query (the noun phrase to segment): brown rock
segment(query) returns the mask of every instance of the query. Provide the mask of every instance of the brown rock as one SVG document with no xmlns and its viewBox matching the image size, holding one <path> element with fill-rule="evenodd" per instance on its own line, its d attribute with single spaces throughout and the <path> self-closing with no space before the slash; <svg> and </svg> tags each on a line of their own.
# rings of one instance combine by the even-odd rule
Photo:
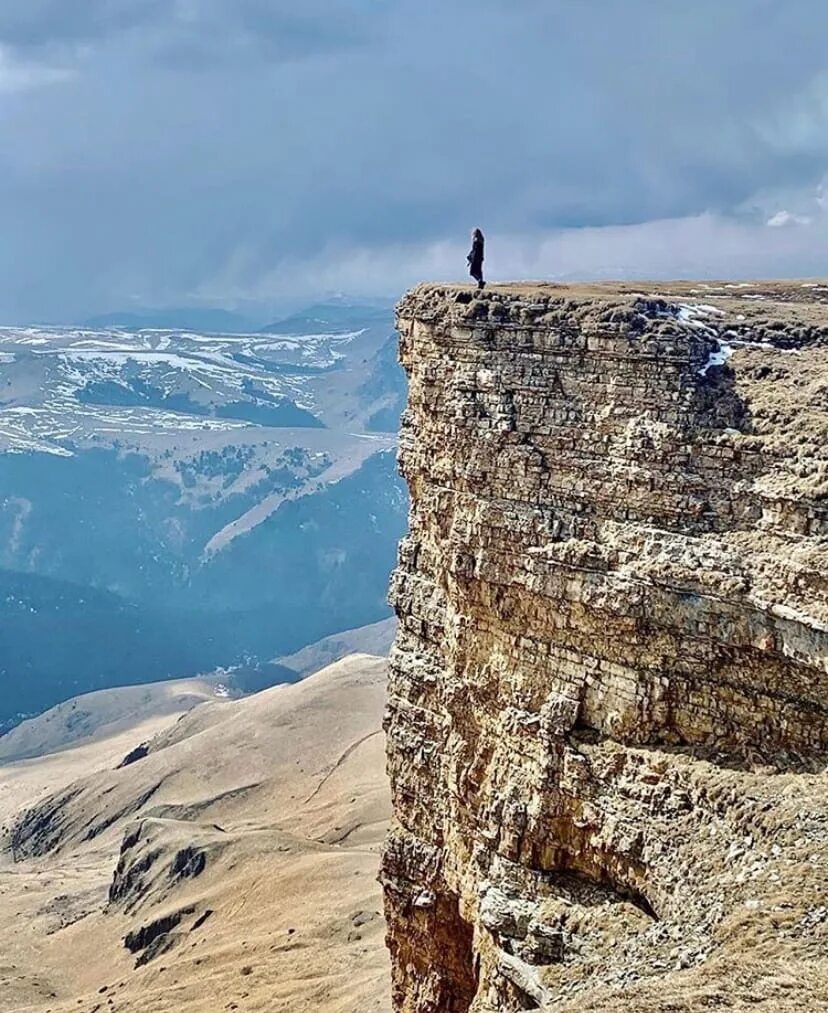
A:
<svg viewBox="0 0 828 1013">
<path fill-rule="evenodd" d="M 411 522 L 390 591 L 400 624 L 392 656 L 387 727 L 395 822 L 382 868 L 396 1010 L 405 1013 L 513 1012 L 555 1003 L 555 1010 L 622 1010 L 691 1009 L 768 1002 L 767 1008 L 808 1011 L 828 1002 L 828 942 L 817 929 L 828 886 L 828 804 L 821 760 L 828 745 L 828 314 L 823 293 L 791 283 L 744 290 L 710 285 L 701 296 L 689 287 L 497 287 L 468 302 L 458 287 L 419 286 L 399 304 L 400 354 L 411 383 L 399 458 L 412 495 Z"/>
</svg>

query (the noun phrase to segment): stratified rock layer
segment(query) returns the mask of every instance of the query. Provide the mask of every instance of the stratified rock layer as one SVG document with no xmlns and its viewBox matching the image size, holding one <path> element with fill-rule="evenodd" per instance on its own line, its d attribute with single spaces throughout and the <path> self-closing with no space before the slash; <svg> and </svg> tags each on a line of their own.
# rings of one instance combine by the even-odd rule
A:
<svg viewBox="0 0 828 1013">
<path fill-rule="evenodd" d="M 411 381 L 399 456 L 412 496 L 411 518 L 390 593 L 399 618 L 386 721 L 396 826 L 386 848 L 383 870 L 396 1009 L 402 1013 L 456 1013 L 534 1009 L 828 1009 L 828 779 L 821 774 L 828 737 L 828 296 L 820 285 L 716 287 L 497 287 L 480 296 L 458 287 L 420 286 L 398 308 L 402 360 Z"/>
</svg>

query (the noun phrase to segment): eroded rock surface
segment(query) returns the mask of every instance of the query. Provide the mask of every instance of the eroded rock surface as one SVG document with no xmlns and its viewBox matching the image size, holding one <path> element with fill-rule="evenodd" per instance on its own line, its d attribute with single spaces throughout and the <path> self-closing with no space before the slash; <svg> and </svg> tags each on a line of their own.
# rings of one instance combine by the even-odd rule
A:
<svg viewBox="0 0 828 1013">
<path fill-rule="evenodd" d="M 411 383 L 399 458 L 412 495 L 411 519 L 390 593 L 399 618 L 386 722 L 396 823 L 382 862 L 395 1004 L 399 1013 L 456 1013 L 550 1008 L 563 1010 L 828 1009 L 828 778 L 823 773 L 828 721 L 828 287 L 792 283 L 757 286 L 496 287 L 480 297 L 460 287 L 419 286 L 398 307 L 402 359 Z"/>
</svg>

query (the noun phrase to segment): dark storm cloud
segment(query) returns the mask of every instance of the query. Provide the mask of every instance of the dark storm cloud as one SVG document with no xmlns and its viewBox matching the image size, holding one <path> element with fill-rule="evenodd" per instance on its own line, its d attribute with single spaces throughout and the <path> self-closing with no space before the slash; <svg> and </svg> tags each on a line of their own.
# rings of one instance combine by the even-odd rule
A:
<svg viewBox="0 0 828 1013">
<path fill-rule="evenodd" d="M 767 250 L 764 274 L 819 267 L 825 204 L 817 188 L 828 171 L 828 85 L 823 54 L 828 12 L 818 0 L 695 0 L 456 0 L 439 4 L 397 0 L 293 0 L 90 0 L 82 2 L 0 4 L 0 113 L 6 142 L 0 150 L 0 279 L 0 309 L 6 316 L 73 314 L 135 300 L 158 303 L 200 299 L 267 299 L 339 285 L 386 292 L 426 271 L 449 271 L 474 223 L 493 233 L 492 268 L 500 273 L 651 273 L 726 259 L 725 274 L 758 269 Z M 687 220 L 687 228 L 657 226 L 666 219 Z"/>
<path fill-rule="evenodd" d="M 355 2 L 346 6 L 310 0 L 298 4 L 284 0 L 8 0 L 0 10 L 0 43 L 25 50 L 116 43 L 118 36 L 143 28 L 144 34 L 136 40 L 147 55 L 186 54 L 192 63 L 220 62 L 242 52 L 248 57 L 255 52 L 266 58 L 292 58 L 346 48 L 365 39 L 367 25 L 360 25 L 358 14 L 370 9 L 370 4 Z"/>
<path fill-rule="evenodd" d="M 0 7 L 0 42 L 25 48 L 90 41 L 143 24 L 149 24 L 161 17 L 171 5 L 169 0 L 5 0 Z"/>
</svg>

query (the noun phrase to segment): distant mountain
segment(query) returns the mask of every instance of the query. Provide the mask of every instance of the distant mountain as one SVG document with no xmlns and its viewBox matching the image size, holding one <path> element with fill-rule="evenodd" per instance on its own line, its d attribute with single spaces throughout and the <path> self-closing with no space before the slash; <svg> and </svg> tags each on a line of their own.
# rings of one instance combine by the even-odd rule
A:
<svg viewBox="0 0 828 1013">
<path fill-rule="evenodd" d="M 112 686 L 232 668 L 232 684 L 245 691 L 296 677 L 295 671 L 269 662 L 334 632 L 378 621 L 389 614 L 384 594 L 406 518 L 407 500 L 392 453 L 405 390 L 389 308 L 332 300 L 295 315 L 289 334 L 210 334 L 193 330 L 59 327 L 0 327 L 0 570 L 7 573 L 0 581 L 0 727 L 76 694 Z"/>
<path fill-rule="evenodd" d="M 198 558 L 206 534 L 235 514 L 231 502 L 195 510 L 180 501 L 173 483 L 149 475 L 144 457 L 120 457 L 113 451 L 92 451 L 68 457 L 10 455 L 0 476 L 0 566 L 0 651 L 0 731 L 73 695 L 114 686 L 184 676 L 244 664 L 235 683 L 245 690 L 291 679 L 292 671 L 254 663 L 293 651 L 332 632 L 374 622 L 388 615 L 385 599 L 387 581 L 405 525 L 406 499 L 392 453 L 375 453 L 346 477 L 297 498 L 286 497 L 274 512 L 213 556 Z M 205 460 L 204 467 L 225 469 L 245 463 L 236 456 Z M 33 564 L 49 573 L 20 572 Z"/>
<path fill-rule="evenodd" d="M 396 631 L 396 618 L 392 616 L 376 623 L 332 635 L 307 646 L 291 655 L 279 658 L 275 664 L 304 678 L 352 654 L 364 654 L 386 657 L 390 651 Z"/>
<path fill-rule="evenodd" d="M 180 307 L 163 309 L 134 311 L 116 311 L 91 317 L 81 322 L 82 326 L 94 329 L 118 327 L 135 330 L 146 329 L 162 329 L 202 331 L 210 333 L 244 333 L 255 328 L 250 319 L 240 314 L 222 309 L 215 309 L 195 307 Z"/>
<path fill-rule="evenodd" d="M 334 300 L 315 304 L 297 313 L 268 325 L 261 329 L 261 333 L 271 333 L 287 335 L 329 333 L 335 334 L 382 324 L 388 327 L 393 315 L 391 304 L 370 304 L 352 303 L 345 300 Z"/>
<path fill-rule="evenodd" d="M 190 594 L 204 609 L 232 613 L 235 635 L 243 638 L 254 655 L 265 659 L 278 633 L 302 646 L 333 632 L 370 624 L 390 615 L 386 600 L 388 576 L 396 561 L 396 545 L 404 533 L 407 517 L 407 495 L 396 468 L 396 454 L 388 451 L 372 454 L 356 471 L 310 495 L 285 501 L 279 508 L 252 530 L 240 536 L 193 574 Z"/>
<path fill-rule="evenodd" d="M 216 635 L 209 620 L 190 616 L 177 618 L 163 611 L 140 606 L 110 592 L 42 576 L 0 570 L 0 733 L 25 715 L 36 714 L 57 702 L 77 694 L 110 687 L 162 679 L 181 672 L 208 668 L 216 646 Z"/>
<path fill-rule="evenodd" d="M 375 410 L 366 420 L 366 428 L 373 432 L 398 432 L 401 416 L 406 404 L 407 394 L 407 384 L 405 376 L 397 361 L 397 334 L 392 334 L 367 363 L 366 378 L 360 385 L 357 392 L 361 398 L 375 406 Z"/>
</svg>

